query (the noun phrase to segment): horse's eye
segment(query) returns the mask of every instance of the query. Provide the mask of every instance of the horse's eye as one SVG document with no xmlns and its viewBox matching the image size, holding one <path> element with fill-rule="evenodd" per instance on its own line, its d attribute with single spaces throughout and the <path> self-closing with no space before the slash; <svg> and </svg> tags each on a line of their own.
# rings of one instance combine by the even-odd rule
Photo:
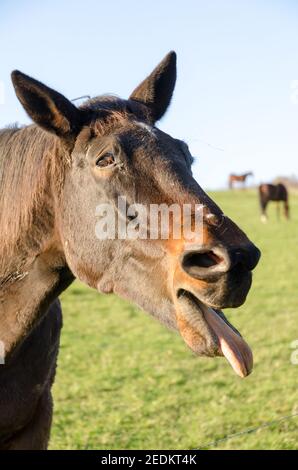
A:
<svg viewBox="0 0 298 470">
<path fill-rule="evenodd" d="M 103 155 L 100 156 L 96 161 L 96 166 L 102 168 L 107 167 L 115 163 L 114 155 L 110 152 L 108 152 Z"/>
</svg>

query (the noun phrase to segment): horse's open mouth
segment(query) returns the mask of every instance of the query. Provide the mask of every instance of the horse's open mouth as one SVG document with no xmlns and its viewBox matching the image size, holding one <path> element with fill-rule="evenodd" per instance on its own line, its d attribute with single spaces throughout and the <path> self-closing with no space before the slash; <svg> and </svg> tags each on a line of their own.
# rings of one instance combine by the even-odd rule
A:
<svg viewBox="0 0 298 470">
<path fill-rule="evenodd" d="M 222 312 L 213 309 L 202 302 L 189 292 L 182 289 L 178 291 L 176 304 L 177 312 L 177 320 L 179 331 L 187 344 L 197 355 L 216 356 L 225 356 L 228 361 L 236 373 L 241 377 L 245 377 L 251 373 L 253 366 L 253 358 L 251 350 L 240 334 L 228 321 Z"/>
</svg>

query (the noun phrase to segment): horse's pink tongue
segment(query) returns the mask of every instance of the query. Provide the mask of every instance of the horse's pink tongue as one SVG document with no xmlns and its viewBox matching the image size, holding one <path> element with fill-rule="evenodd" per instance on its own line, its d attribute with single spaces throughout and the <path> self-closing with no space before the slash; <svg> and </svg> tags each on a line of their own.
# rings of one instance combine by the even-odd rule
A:
<svg viewBox="0 0 298 470">
<path fill-rule="evenodd" d="M 241 377 L 245 377 L 251 373 L 253 366 L 253 358 L 251 350 L 245 341 L 225 323 L 223 319 L 212 309 L 204 306 L 203 308 L 205 320 L 216 335 L 219 341 L 220 348 L 222 353 L 229 362 L 236 373 Z"/>
</svg>

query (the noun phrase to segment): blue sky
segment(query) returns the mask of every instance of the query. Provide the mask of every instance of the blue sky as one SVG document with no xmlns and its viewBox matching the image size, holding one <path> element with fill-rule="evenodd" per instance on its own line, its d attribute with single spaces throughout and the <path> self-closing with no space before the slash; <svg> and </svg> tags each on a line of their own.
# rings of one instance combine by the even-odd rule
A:
<svg viewBox="0 0 298 470">
<path fill-rule="evenodd" d="M 226 0 L 169 0 L 144 2 L 135 0 L 88 0 L 0 1 L 0 33 L 1 55 L 0 80 L 4 89 L 4 101 L 0 106 L 0 126 L 15 122 L 24 123 L 30 122 L 15 97 L 10 80 L 10 72 L 16 68 L 42 81 L 71 98 L 86 94 L 93 95 L 113 93 L 125 98 L 162 58 L 170 50 L 175 49 L 178 55 L 178 78 L 172 106 L 158 126 L 172 135 L 186 140 L 197 159 L 194 168 L 195 177 L 205 189 L 225 187 L 228 173 L 254 171 L 255 176 L 253 182 L 268 181 L 278 175 L 298 174 L 298 100 L 292 87 L 298 81 L 298 2 L 287 0 L 230 1 Z"/>
</svg>

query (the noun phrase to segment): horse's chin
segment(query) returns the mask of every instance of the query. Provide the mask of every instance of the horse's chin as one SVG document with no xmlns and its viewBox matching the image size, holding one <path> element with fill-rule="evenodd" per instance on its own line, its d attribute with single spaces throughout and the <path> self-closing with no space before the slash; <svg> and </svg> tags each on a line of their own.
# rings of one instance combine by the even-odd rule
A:
<svg viewBox="0 0 298 470">
<path fill-rule="evenodd" d="M 235 372 L 241 377 L 246 377 L 251 373 L 253 366 L 253 358 L 251 350 L 240 334 L 229 322 L 221 311 L 212 308 L 203 303 L 188 291 L 182 290 L 179 291 L 175 302 L 177 322 L 180 333 L 188 346 L 199 356 L 207 356 L 211 357 L 218 356 L 225 356 Z"/>
</svg>

